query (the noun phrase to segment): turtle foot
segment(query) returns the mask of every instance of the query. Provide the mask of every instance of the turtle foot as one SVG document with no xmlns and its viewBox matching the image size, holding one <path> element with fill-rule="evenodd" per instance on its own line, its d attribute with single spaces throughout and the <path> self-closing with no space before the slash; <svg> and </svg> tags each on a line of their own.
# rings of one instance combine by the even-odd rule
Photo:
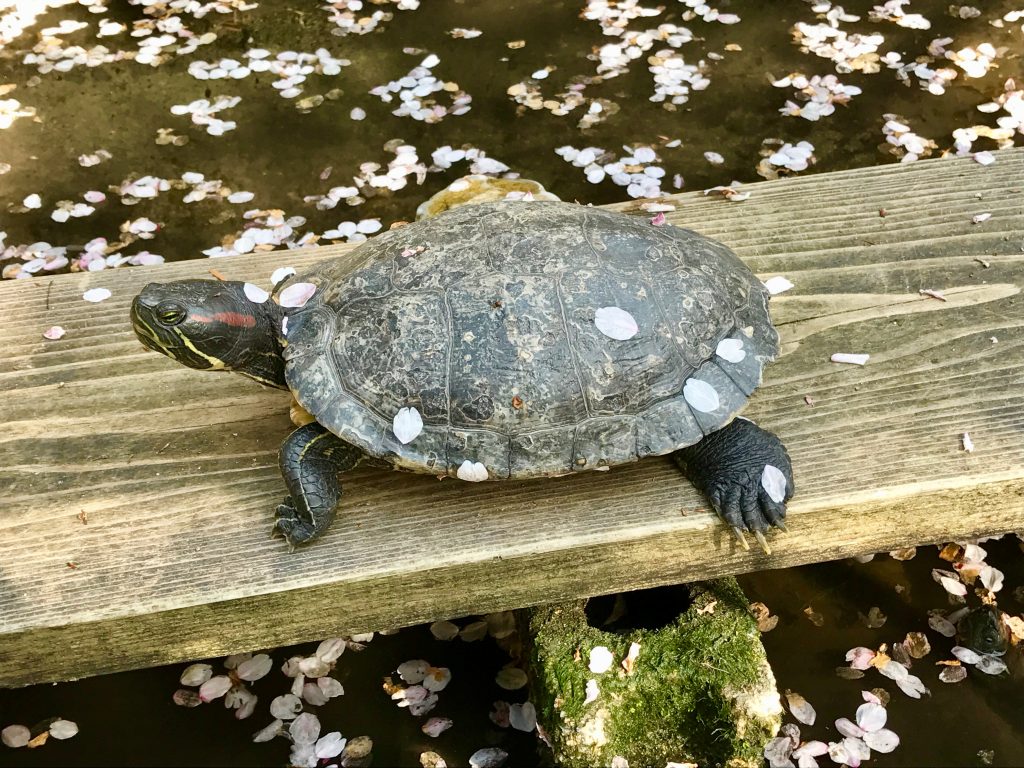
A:
<svg viewBox="0 0 1024 768">
<path fill-rule="evenodd" d="M 709 435 L 697 444 L 674 454 L 677 461 L 697 488 L 704 492 L 716 513 L 731 527 L 741 547 L 750 548 L 744 533 L 750 532 L 766 554 L 771 552 L 765 533 L 773 526 L 785 531 L 786 502 L 792 497 L 794 490 L 791 462 L 781 441 L 773 434 L 744 419 L 737 419 L 725 427 Z"/>
<path fill-rule="evenodd" d="M 308 514 L 304 516 L 295 506 L 291 496 L 289 496 L 276 508 L 276 517 L 271 536 L 283 536 L 291 547 L 304 543 L 315 537 L 318 533 L 311 518 Z"/>
</svg>

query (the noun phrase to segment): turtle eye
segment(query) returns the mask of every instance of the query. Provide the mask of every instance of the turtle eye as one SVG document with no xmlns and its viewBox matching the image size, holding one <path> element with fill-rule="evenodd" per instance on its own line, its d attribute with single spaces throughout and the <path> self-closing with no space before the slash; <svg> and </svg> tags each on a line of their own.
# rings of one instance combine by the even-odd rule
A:
<svg viewBox="0 0 1024 768">
<path fill-rule="evenodd" d="M 173 326 L 182 322 L 186 316 L 186 310 L 179 304 L 172 302 L 164 302 L 157 307 L 156 313 L 159 320 L 162 324 L 169 326 Z"/>
</svg>

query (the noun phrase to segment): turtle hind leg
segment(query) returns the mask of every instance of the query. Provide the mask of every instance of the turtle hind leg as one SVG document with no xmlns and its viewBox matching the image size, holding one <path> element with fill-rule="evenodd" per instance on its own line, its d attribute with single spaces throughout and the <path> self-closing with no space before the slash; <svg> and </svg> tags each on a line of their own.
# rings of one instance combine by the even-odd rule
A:
<svg viewBox="0 0 1024 768">
<path fill-rule="evenodd" d="M 283 503 L 277 507 L 274 534 L 281 534 L 293 546 L 309 541 L 320 535 L 333 519 L 342 490 L 336 474 L 353 468 L 365 458 L 364 453 L 314 422 L 295 429 L 283 443 L 279 453 L 279 465 L 289 492 Z"/>
<path fill-rule="evenodd" d="M 742 546 L 748 548 L 743 531 L 751 532 L 765 551 L 770 552 L 764 533 L 772 526 L 785 530 L 786 503 L 795 491 L 790 459 L 780 438 L 745 419 L 735 419 L 728 425 L 706 436 L 698 443 L 673 453 L 673 457 L 693 484 L 706 495 L 715 511 L 733 530 Z"/>
</svg>

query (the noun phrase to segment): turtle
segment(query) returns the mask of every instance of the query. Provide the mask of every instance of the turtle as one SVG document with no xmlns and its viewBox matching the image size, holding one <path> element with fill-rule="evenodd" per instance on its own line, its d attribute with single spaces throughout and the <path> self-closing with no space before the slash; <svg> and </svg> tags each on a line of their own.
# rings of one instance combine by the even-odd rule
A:
<svg viewBox="0 0 1024 768">
<path fill-rule="evenodd" d="M 146 285 L 131 302 L 131 322 L 142 344 L 194 369 L 238 372 L 262 384 L 288 390 L 314 420 L 290 432 L 279 451 L 279 463 L 289 494 L 277 508 L 273 530 L 293 546 L 315 540 L 332 521 L 342 492 L 337 475 L 366 462 L 471 482 L 548 477 L 608 469 L 650 456 L 670 455 L 747 549 L 747 531 L 770 553 L 765 533 L 773 526 L 785 531 L 786 504 L 795 491 L 790 457 L 778 436 L 737 415 L 761 381 L 763 366 L 777 356 L 780 338 L 769 317 L 767 289 L 726 245 L 692 231 L 643 217 L 573 203 L 518 200 L 469 204 L 380 233 L 348 253 L 278 282 L 271 294 L 250 283 L 194 279 Z"/>
</svg>

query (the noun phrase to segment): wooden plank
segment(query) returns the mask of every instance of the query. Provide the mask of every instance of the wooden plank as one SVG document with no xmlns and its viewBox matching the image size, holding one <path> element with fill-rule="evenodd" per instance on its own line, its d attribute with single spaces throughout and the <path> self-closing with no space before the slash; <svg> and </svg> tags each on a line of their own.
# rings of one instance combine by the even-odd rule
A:
<svg viewBox="0 0 1024 768">
<path fill-rule="evenodd" d="M 667 459 L 652 459 L 610 472 L 547 480 L 470 485 L 390 472 L 360 471 L 345 483 L 344 511 L 320 542 L 293 553 L 268 536 L 273 509 L 285 492 L 276 470 L 276 449 L 288 431 L 287 396 L 237 376 L 193 372 L 142 348 L 128 327 L 127 303 L 146 281 L 205 275 L 209 268 L 266 285 L 273 268 L 344 256 L 347 247 L 335 247 L 18 281 L 0 285 L 0 333 L 6 344 L 0 367 L 6 417 L 0 447 L 0 682 L 8 686 L 77 677 L 542 602 L 823 560 L 929 542 L 1024 530 L 1024 254 L 1024 149 L 1002 151 L 988 168 L 966 159 L 948 159 L 751 184 L 752 198 L 740 204 L 694 194 L 679 195 L 669 220 L 722 239 L 764 277 L 785 273 L 797 286 L 771 305 L 785 345 L 746 414 L 780 434 L 793 457 L 798 494 L 790 506 L 790 535 L 776 537 L 774 555 L 741 551 Z M 829 363 L 834 351 L 871 353 L 864 368 Z M 96 306 L 80 300 L 84 289 L 110 287 L 114 297 Z M 69 331 L 61 342 L 43 341 L 42 331 L 57 323 Z M 970 430 L 978 449 L 969 455 L 959 446 L 961 433 Z M 946 302 L 917 294 L 923 288 L 944 290 Z M 991 220 L 974 225 L 971 216 L 991 211 Z"/>
</svg>

